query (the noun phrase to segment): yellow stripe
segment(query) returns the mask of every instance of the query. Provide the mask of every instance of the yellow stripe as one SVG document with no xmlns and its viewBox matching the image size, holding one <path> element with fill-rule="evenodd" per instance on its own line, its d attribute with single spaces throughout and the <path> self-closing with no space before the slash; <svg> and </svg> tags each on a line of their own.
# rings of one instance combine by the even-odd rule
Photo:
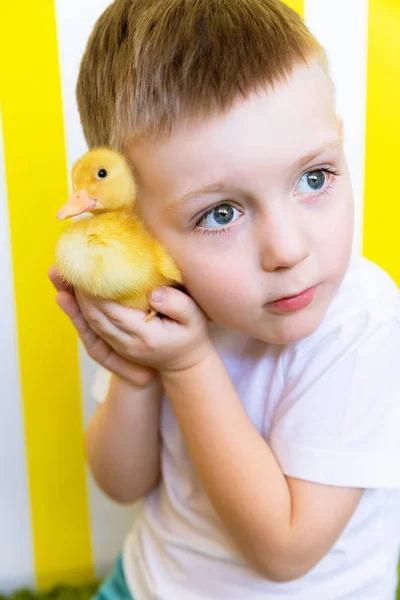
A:
<svg viewBox="0 0 400 600">
<path fill-rule="evenodd" d="M 6 173 L 8 194 L 21 378 L 33 533 L 34 559 L 38 587 L 43 589 L 60 582 L 81 583 L 94 579 L 90 539 L 89 515 L 84 457 L 83 430 L 77 346 L 74 330 L 55 302 L 55 292 L 47 278 L 47 271 L 53 260 L 53 249 L 60 229 L 54 214 L 67 197 L 68 189 L 54 0 L 3 2 L 0 28 L 2 67 L 2 96 Z"/>
<path fill-rule="evenodd" d="M 287 5 L 296 11 L 302 16 L 304 16 L 304 0 L 284 0 Z"/>
<path fill-rule="evenodd" d="M 399 68 L 400 54 L 400 7 L 399 0 L 369 0 L 369 25 L 367 101 L 366 168 L 365 185 L 363 254 L 381 266 L 400 284 L 399 238 L 400 208 L 397 185 L 400 130 L 400 72 Z"/>
</svg>

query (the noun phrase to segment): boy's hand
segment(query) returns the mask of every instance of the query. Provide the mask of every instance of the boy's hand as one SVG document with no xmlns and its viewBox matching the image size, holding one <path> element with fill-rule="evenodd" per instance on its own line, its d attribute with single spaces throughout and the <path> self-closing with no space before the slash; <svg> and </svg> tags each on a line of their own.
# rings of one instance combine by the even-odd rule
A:
<svg viewBox="0 0 400 600">
<path fill-rule="evenodd" d="M 95 300 L 84 294 L 76 292 L 76 296 L 85 319 L 93 331 L 101 338 L 120 356 L 129 361 L 154 368 L 162 374 L 185 370 L 202 361 L 214 348 L 209 336 L 207 317 L 188 295 L 172 287 L 163 287 L 164 298 L 159 302 L 151 301 L 152 307 L 163 315 L 154 317 L 150 322 L 145 322 L 146 313 L 123 306 L 119 303 L 105 300 Z"/>
<path fill-rule="evenodd" d="M 98 335 L 85 319 L 83 315 L 74 289 L 64 283 L 58 273 L 57 269 L 54 264 L 49 270 L 48 275 L 58 293 L 56 297 L 56 301 L 65 314 L 69 317 L 76 328 L 79 336 L 89 356 L 102 366 L 131 384 L 138 387 L 146 387 L 154 378 L 158 376 L 157 371 L 149 367 L 137 364 L 121 356 L 99 335 Z M 96 302 L 91 299 L 87 298 L 85 304 L 86 310 L 89 309 L 90 313 L 97 311 Z M 90 308 L 91 303 L 94 305 Z"/>
</svg>

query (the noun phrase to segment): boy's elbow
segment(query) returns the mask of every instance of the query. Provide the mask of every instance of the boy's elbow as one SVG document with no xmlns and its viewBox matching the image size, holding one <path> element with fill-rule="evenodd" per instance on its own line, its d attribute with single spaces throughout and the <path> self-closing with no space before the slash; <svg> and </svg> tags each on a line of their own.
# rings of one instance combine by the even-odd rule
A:
<svg viewBox="0 0 400 600">
<path fill-rule="evenodd" d="M 159 478 L 152 480 L 148 480 L 145 484 L 129 489 L 126 485 L 113 487 L 109 482 L 100 481 L 92 471 L 93 478 L 95 479 L 97 485 L 107 497 L 116 503 L 123 505 L 130 505 L 139 501 L 152 491 L 159 483 Z"/>
<path fill-rule="evenodd" d="M 136 489 L 134 492 L 118 488 L 114 488 L 108 484 L 98 479 L 93 475 L 97 486 L 107 498 L 116 503 L 122 505 L 129 505 L 134 503 L 139 500 L 140 500 L 141 496 Z"/>
<path fill-rule="evenodd" d="M 114 502 L 121 505 L 129 505 L 133 504 L 141 499 L 145 494 L 141 494 L 136 492 L 133 494 L 122 493 L 119 491 L 108 489 L 104 486 L 100 486 L 99 482 L 96 482 L 98 486 L 107 497 Z"/>
<path fill-rule="evenodd" d="M 282 567 L 272 569 L 269 567 L 263 570 L 262 576 L 272 582 L 277 583 L 288 583 L 299 579 L 307 574 L 310 569 L 306 570 L 298 570 L 287 565 Z"/>
<path fill-rule="evenodd" d="M 307 574 L 311 569 L 299 569 L 294 567 L 293 565 L 286 564 L 277 566 L 275 565 L 260 565 L 256 565 L 256 569 L 259 574 L 263 577 L 272 582 L 277 583 L 288 583 L 299 579 Z"/>
<path fill-rule="evenodd" d="M 275 552 L 273 556 L 269 555 L 261 554 L 256 557 L 252 560 L 253 565 L 258 573 L 263 577 L 272 582 L 277 583 L 288 583 L 301 578 L 314 568 L 315 564 L 310 557 L 300 556 L 296 554 L 283 552 Z"/>
</svg>

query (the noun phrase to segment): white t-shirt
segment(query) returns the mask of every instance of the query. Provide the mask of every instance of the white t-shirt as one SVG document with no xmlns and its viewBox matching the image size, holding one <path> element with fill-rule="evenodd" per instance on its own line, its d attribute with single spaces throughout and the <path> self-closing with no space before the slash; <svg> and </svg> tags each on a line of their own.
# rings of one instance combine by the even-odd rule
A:
<svg viewBox="0 0 400 600">
<path fill-rule="evenodd" d="M 244 406 L 255 427 L 272 449 L 285 475 L 328 485 L 366 488 L 361 501 L 342 534 L 327 555 L 304 577 L 288 583 L 274 583 L 258 575 L 244 559 L 227 534 L 195 472 L 178 425 L 167 398 L 163 397 L 161 417 L 163 482 L 145 498 L 123 549 L 123 563 L 128 586 L 135 600 L 346 600 L 395 600 L 400 539 L 400 295 L 397 286 L 385 272 L 365 258 L 354 258 L 319 328 L 310 337 L 286 346 L 274 346 L 248 336 L 212 325 L 212 336 Z M 96 399 L 101 402 L 106 395 L 109 373 L 100 368 L 92 391 Z"/>
</svg>

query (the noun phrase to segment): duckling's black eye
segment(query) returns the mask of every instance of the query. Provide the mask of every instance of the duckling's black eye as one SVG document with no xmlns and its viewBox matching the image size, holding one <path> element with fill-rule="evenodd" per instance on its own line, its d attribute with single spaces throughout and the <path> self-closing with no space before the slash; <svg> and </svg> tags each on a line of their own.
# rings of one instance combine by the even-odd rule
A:
<svg viewBox="0 0 400 600">
<path fill-rule="evenodd" d="M 98 178 L 106 178 L 107 176 L 107 171 L 104 169 L 100 169 L 97 174 Z"/>
</svg>

